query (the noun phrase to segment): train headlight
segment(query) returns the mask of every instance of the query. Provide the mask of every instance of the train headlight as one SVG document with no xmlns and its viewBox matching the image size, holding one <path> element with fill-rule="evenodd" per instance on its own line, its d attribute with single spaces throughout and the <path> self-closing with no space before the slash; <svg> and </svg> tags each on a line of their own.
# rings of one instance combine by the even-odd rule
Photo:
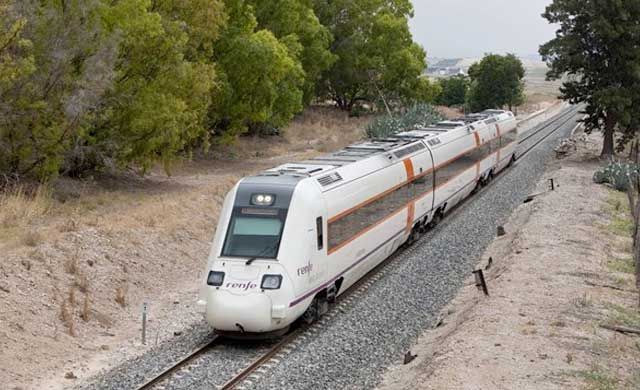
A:
<svg viewBox="0 0 640 390">
<path fill-rule="evenodd" d="M 207 284 L 210 286 L 219 287 L 223 284 L 225 273 L 223 272 L 214 271 L 210 271 L 207 280 Z"/>
<path fill-rule="evenodd" d="M 275 195 L 269 194 L 254 194 L 251 198 L 251 204 L 261 206 L 270 206 L 274 204 L 275 200 Z"/>
<path fill-rule="evenodd" d="M 264 275 L 262 279 L 261 288 L 261 289 L 266 290 L 275 290 L 280 288 L 281 287 L 282 279 L 282 275 Z"/>
</svg>

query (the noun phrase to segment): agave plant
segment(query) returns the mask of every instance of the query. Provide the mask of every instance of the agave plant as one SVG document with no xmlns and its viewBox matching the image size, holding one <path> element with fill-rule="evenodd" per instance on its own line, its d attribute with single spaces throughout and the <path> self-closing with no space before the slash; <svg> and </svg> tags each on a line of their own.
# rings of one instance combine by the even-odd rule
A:
<svg viewBox="0 0 640 390">
<path fill-rule="evenodd" d="M 609 184 L 618 191 L 627 191 L 631 184 L 636 182 L 640 173 L 640 167 L 636 164 L 617 161 L 612 161 L 605 167 L 594 174 L 594 182 L 601 184 Z"/>
<path fill-rule="evenodd" d="M 435 123 L 444 119 L 442 115 L 432 106 L 428 104 L 417 104 L 412 107 L 405 113 L 396 117 L 381 117 L 371 122 L 366 129 L 368 137 L 373 138 L 384 138 L 399 132 L 410 130 L 420 127 L 425 127 Z"/>
</svg>

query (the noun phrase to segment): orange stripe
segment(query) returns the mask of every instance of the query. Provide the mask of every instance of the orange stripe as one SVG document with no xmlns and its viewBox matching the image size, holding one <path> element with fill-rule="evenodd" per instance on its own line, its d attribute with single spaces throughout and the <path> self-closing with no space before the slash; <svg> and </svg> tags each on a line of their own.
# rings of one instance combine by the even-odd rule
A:
<svg viewBox="0 0 640 390">
<path fill-rule="evenodd" d="M 372 197 L 367 200 L 340 213 L 328 219 L 328 223 L 332 223 L 350 214 L 358 209 L 366 206 L 385 196 L 416 179 L 423 177 L 444 166 L 464 155 L 480 147 L 481 145 L 478 133 L 474 133 L 476 140 L 476 147 L 473 147 L 434 167 L 427 170 L 419 175 L 413 177 L 413 179 L 407 180 L 387 190 Z M 406 168 L 406 161 L 405 163 L 405 170 Z"/>
<path fill-rule="evenodd" d="M 410 233 L 413 227 L 413 223 L 415 216 L 415 204 L 416 203 L 412 202 L 408 204 L 407 223 L 407 233 Z"/>
<path fill-rule="evenodd" d="M 415 217 L 415 202 L 425 197 L 434 192 L 434 190 L 430 190 L 426 192 L 413 198 L 410 202 L 399 208 L 399 209 L 385 217 L 379 221 L 368 227 L 359 232 L 354 236 L 333 248 L 327 251 L 329 255 L 330 255 L 343 248 L 358 238 L 362 236 L 381 224 L 385 222 L 394 217 L 402 211 L 403 211 L 405 207 L 413 205 L 414 207 L 414 219 Z M 470 169 L 468 168 L 457 175 L 453 177 L 448 181 L 441 184 L 435 187 L 435 191 L 446 185 L 450 183 L 467 172 Z"/>
<path fill-rule="evenodd" d="M 350 214 L 358 209 L 366 206 L 387 195 L 416 179 L 421 178 L 433 172 L 433 169 L 429 169 L 419 175 L 415 176 L 411 180 L 407 180 L 379 194 L 374 196 L 363 202 L 336 215 L 332 217 L 328 220 L 328 223 L 332 223 Z M 455 158 L 440 165 L 439 167 L 455 159 Z M 457 159 L 460 155 L 456 157 Z M 464 154 L 469 152 L 465 152 Z"/>
<path fill-rule="evenodd" d="M 403 160 L 407 176 L 407 180 L 413 180 L 415 176 L 415 174 L 413 164 L 410 158 Z"/>
</svg>

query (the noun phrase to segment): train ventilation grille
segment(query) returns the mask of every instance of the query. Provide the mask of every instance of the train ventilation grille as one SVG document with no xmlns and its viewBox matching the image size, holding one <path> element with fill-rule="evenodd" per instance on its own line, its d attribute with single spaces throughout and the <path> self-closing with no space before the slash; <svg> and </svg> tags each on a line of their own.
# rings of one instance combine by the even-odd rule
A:
<svg viewBox="0 0 640 390">
<path fill-rule="evenodd" d="M 343 180 L 343 179 L 339 173 L 333 173 L 328 175 L 327 175 L 317 179 L 318 182 L 324 187 L 325 187 L 329 185 L 340 181 Z"/>
<path fill-rule="evenodd" d="M 395 157 L 400 159 L 401 158 L 405 156 L 409 155 L 425 148 L 424 144 L 420 142 L 405 148 L 399 150 L 394 153 Z"/>
</svg>

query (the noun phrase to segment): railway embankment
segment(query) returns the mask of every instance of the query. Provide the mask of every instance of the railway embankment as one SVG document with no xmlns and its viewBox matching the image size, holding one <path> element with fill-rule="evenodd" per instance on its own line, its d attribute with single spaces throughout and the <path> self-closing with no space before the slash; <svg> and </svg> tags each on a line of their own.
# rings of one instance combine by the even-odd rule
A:
<svg viewBox="0 0 640 390">
<path fill-rule="evenodd" d="M 386 374 L 379 389 L 580 389 L 640 389 L 640 339 L 637 335 L 621 333 L 607 328 L 613 326 L 640 328 L 640 316 L 637 310 L 637 293 L 634 289 L 631 230 L 632 225 L 626 195 L 592 182 L 593 174 L 603 163 L 597 158 L 600 138 L 581 135 L 576 152 L 563 159 L 552 162 L 538 184 L 533 200 L 518 207 L 504 226 L 507 235 L 496 238 L 483 254 L 478 269 L 483 269 L 488 287 L 489 297 L 477 289 L 473 278 L 469 278 L 454 300 L 441 311 L 441 320 L 436 327 L 423 333 L 411 347 L 411 352 L 418 355 L 410 364 L 393 366 Z M 550 191 L 550 179 L 554 179 L 555 191 Z"/>
</svg>

